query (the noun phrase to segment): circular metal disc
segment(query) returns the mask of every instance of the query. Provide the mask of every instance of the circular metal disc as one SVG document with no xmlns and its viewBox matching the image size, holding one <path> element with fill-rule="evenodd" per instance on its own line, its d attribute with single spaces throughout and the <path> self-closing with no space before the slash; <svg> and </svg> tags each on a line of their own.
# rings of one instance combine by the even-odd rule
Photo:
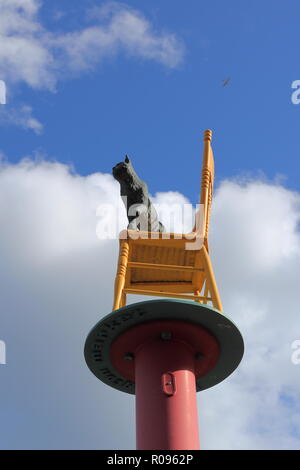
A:
<svg viewBox="0 0 300 470">
<path fill-rule="evenodd" d="M 220 348 L 220 356 L 215 366 L 203 377 L 197 378 L 196 383 L 197 391 L 205 390 L 221 382 L 235 370 L 243 357 L 244 349 L 244 343 L 240 332 L 233 322 L 221 312 L 209 306 L 187 300 L 171 299 L 159 299 L 131 304 L 112 312 L 97 323 L 87 337 L 84 354 L 87 365 L 95 376 L 108 385 L 121 391 L 131 394 L 135 394 L 135 384 L 121 376 L 113 367 L 110 357 L 110 350 L 112 342 L 122 333 L 134 326 L 147 322 L 158 320 L 178 320 L 199 325 L 207 329 L 218 341 Z"/>
</svg>

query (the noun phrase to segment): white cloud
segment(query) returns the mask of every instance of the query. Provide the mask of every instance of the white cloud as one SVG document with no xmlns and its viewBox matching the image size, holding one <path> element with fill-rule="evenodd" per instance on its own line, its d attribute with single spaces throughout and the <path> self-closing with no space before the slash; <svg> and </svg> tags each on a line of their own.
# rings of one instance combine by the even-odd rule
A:
<svg viewBox="0 0 300 470">
<path fill-rule="evenodd" d="M 246 348 L 245 356 L 238 371 L 227 382 L 204 394 L 202 400 L 203 432 L 207 447 L 260 449 L 267 448 L 300 448 L 299 368 L 291 363 L 291 343 L 300 337 L 300 321 L 298 309 L 300 297 L 298 286 L 300 275 L 300 242 L 299 231 L 300 209 L 300 194 L 288 190 L 281 186 L 254 181 L 242 185 L 225 180 L 221 185 L 214 200 L 211 238 L 214 266 L 221 293 L 225 311 L 238 325 L 244 336 Z M 204 409 L 211 402 L 208 413 Z"/>
<path fill-rule="evenodd" d="M 71 73 L 94 69 L 105 57 L 115 55 L 120 52 L 137 57 L 156 61 L 168 67 L 175 67 L 181 62 L 183 55 L 183 46 L 174 34 L 156 32 L 149 21 L 139 12 L 122 3 L 106 3 L 106 14 L 99 15 L 99 11 L 94 16 L 93 25 L 68 33 L 49 31 L 44 27 L 38 16 L 41 2 L 37 0 L 0 0 L 0 77 L 9 83 L 22 81 L 34 88 L 44 88 L 53 90 L 58 79 Z"/>
<path fill-rule="evenodd" d="M 173 34 L 156 32 L 149 21 L 138 11 L 123 3 L 109 2 L 102 8 L 94 9 L 93 14 L 89 13 L 89 21 L 94 24 L 72 32 L 64 33 L 47 30 L 43 25 L 39 16 L 42 0 L 0 0 L 0 80 L 4 80 L 9 88 L 16 83 L 23 82 L 35 89 L 46 89 L 54 91 L 58 80 L 89 71 L 94 70 L 105 58 L 115 56 L 120 53 L 144 59 L 153 60 L 162 64 L 167 67 L 175 67 L 183 60 L 183 47 L 181 43 Z M 1 110 L 0 122 L 9 123 L 33 130 L 37 135 L 42 132 L 43 126 L 37 119 L 31 116 L 32 109 L 26 105 L 20 109 L 11 108 L 9 103 L 5 110 Z M 60 17 L 64 12 L 56 12 Z"/>
<path fill-rule="evenodd" d="M 126 51 L 130 54 L 150 59 L 156 60 L 169 67 L 175 67 L 182 61 L 184 52 L 184 47 L 175 34 L 167 33 L 159 33 L 153 30 L 151 23 L 137 10 L 132 9 L 127 5 L 123 3 L 113 2 L 108 2 L 103 6 L 93 10 L 94 18 L 105 19 L 109 21 L 107 31 L 108 35 L 113 43 L 118 44 Z"/>
<path fill-rule="evenodd" d="M 2 446 L 8 448 L 134 448 L 134 397 L 111 390 L 92 376 L 83 360 L 83 344 L 87 333 L 97 320 L 111 310 L 114 277 L 118 247 L 117 240 L 104 241 L 96 238 L 96 209 L 99 203 L 110 203 L 121 208 L 125 225 L 125 214 L 119 196 L 119 187 L 110 175 L 100 173 L 82 177 L 61 164 L 26 159 L 18 165 L 2 164 L 0 175 L 0 254 L 1 258 L 0 289 L 2 311 L 0 336 L 7 346 L 7 365 L 0 372 L 6 374 L 1 386 Z M 200 434 L 203 448 L 253 449 L 270 448 L 300 448 L 299 367 L 291 363 L 291 343 L 300 337 L 299 299 L 300 243 L 298 229 L 300 195 L 281 186 L 254 181 L 243 185 L 227 181 L 221 184 L 214 199 L 211 233 L 211 253 L 225 311 L 238 325 L 245 339 L 246 349 L 245 356 L 238 370 L 222 384 L 199 394 Z M 186 202 L 186 197 L 177 193 L 161 193 L 154 199 L 160 203 Z"/>
<path fill-rule="evenodd" d="M 31 130 L 39 135 L 43 132 L 43 126 L 41 122 L 35 118 L 32 114 L 32 107 L 28 106 L 29 105 L 24 105 L 18 108 L 14 108 L 7 105 L 0 108 L 0 124 L 7 124 L 12 125 L 19 126 L 25 129 Z"/>
<path fill-rule="evenodd" d="M 33 87 L 50 88 L 54 86 L 55 79 L 52 72 L 54 58 L 51 53 L 47 48 L 43 39 L 46 32 L 38 20 L 37 15 L 40 3 L 35 0 L 0 0 L 0 76 L 8 83 L 22 81 Z"/>
</svg>

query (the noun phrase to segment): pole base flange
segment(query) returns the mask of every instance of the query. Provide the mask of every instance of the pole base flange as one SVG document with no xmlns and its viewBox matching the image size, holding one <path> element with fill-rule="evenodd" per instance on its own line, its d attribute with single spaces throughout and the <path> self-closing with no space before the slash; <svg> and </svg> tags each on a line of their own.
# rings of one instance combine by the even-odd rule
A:
<svg viewBox="0 0 300 470">
<path fill-rule="evenodd" d="M 125 367 L 118 367 L 121 358 L 116 356 L 116 344 L 127 344 L 120 339 L 124 336 L 135 338 L 134 334 L 130 335 L 130 331 L 141 331 L 137 326 L 143 325 L 143 337 L 147 329 L 145 324 L 149 324 L 149 339 L 159 332 L 155 325 L 168 325 L 168 329 L 162 332 L 161 340 L 169 340 L 162 335 L 172 334 L 172 323 L 174 327 L 174 335 L 178 339 L 189 343 L 189 338 L 180 336 L 180 330 L 179 326 L 181 322 L 187 323 L 199 328 L 199 339 L 191 336 L 191 346 L 195 351 L 195 363 L 201 363 L 203 354 L 203 366 L 196 375 L 196 387 L 197 391 L 205 390 L 219 383 L 229 376 L 238 366 L 243 356 L 244 350 L 244 344 L 242 336 L 235 324 L 221 312 L 209 306 L 187 300 L 167 299 L 159 299 L 131 304 L 112 312 L 97 323 L 88 335 L 85 345 L 85 360 L 92 373 L 103 382 L 118 390 L 131 394 L 135 394 L 134 372 L 134 352 L 129 350 L 123 351 L 118 347 Z M 209 360 L 203 348 L 204 343 L 211 338 L 210 346 L 207 341 L 207 351 L 215 356 Z M 188 328 L 187 331 L 197 331 L 197 328 Z M 123 374 L 123 370 L 131 372 Z M 210 367 L 206 367 L 206 360 Z M 216 355 L 216 346 L 219 351 Z"/>
</svg>

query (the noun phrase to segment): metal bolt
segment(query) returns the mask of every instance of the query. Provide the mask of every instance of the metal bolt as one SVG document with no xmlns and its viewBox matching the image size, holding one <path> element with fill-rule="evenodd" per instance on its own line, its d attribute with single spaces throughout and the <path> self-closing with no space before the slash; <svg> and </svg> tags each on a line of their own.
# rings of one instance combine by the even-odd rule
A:
<svg viewBox="0 0 300 470">
<path fill-rule="evenodd" d="M 128 360 L 130 361 L 134 360 L 134 354 L 130 353 L 126 353 L 123 357 L 124 360 Z"/>
<path fill-rule="evenodd" d="M 201 361 L 203 360 L 205 356 L 201 352 L 197 352 L 195 356 L 196 360 Z"/>
<path fill-rule="evenodd" d="M 172 333 L 168 331 L 164 331 L 163 333 L 162 331 L 160 336 L 162 340 L 170 340 L 172 337 Z"/>
<path fill-rule="evenodd" d="M 218 323 L 217 326 L 222 329 L 231 329 L 231 325 L 230 324 L 226 324 Z"/>
</svg>

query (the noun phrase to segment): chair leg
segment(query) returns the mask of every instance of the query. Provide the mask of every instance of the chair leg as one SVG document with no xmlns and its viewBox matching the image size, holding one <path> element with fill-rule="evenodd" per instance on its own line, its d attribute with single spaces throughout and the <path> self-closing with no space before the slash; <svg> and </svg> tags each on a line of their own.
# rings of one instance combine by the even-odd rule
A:
<svg viewBox="0 0 300 470">
<path fill-rule="evenodd" d="M 121 298 L 121 303 L 120 307 L 122 307 L 126 306 L 126 297 L 127 297 L 125 292 L 123 291 Z"/>
<path fill-rule="evenodd" d="M 204 299 L 203 303 L 206 304 L 208 303 L 207 299 L 209 295 L 210 291 L 209 293 L 208 281 L 205 282 L 204 294 L 205 300 Z"/>
<path fill-rule="evenodd" d="M 204 264 L 206 273 L 207 274 L 206 285 L 211 293 L 212 301 L 214 307 L 221 311 L 223 310 L 222 305 L 217 286 L 210 258 L 206 249 L 204 245 L 201 250 L 203 257 Z"/>
<path fill-rule="evenodd" d="M 124 301 L 124 295 L 123 291 L 125 283 L 125 279 L 128 261 L 129 249 L 129 244 L 127 240 L 120 240 L 120 249 L 118 263 L 118 268 L 114 288 L 114 299 L 113 310 L 119 309 Z"/>
<path fill-rule="evenodd" d="M 199 290 L 195 290 L 194 293 L 194 295 L 199 296 L 200 296 L 200 291 Z M 194 299 L 195 301 L 201 303 L 201 300 L 199 299 Z"/>
</svg>

